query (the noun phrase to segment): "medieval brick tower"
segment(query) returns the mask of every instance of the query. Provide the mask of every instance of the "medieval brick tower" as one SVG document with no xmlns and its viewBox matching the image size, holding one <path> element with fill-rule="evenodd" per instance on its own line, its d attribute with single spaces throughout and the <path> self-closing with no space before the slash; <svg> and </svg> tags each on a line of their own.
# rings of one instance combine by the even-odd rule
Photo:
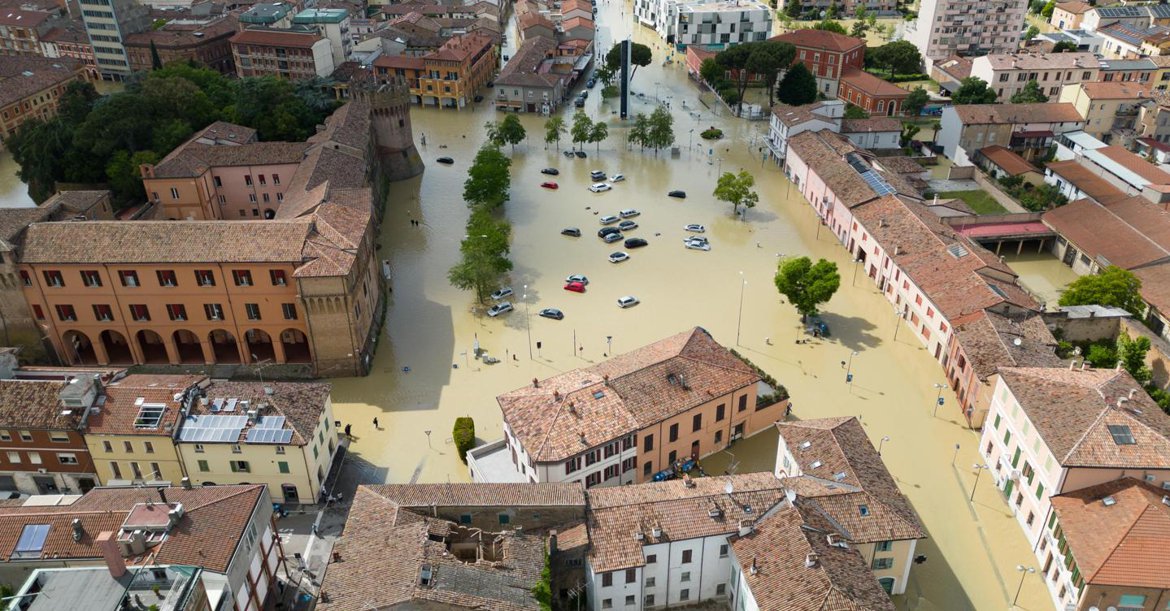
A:
<svg viewBox="0 0 1170 611">
<path fill-rule="evenodd" d="M 378 170 L 390 181 L 398 181 L 418 175 L 425 169 L 422 160 L 414 144 L 409 108 L 409 95 L 405 84 L 395 81 L 379 82 L 371 77 L 354 87 L 353 96 L 368 104 Z"/>
</svg>

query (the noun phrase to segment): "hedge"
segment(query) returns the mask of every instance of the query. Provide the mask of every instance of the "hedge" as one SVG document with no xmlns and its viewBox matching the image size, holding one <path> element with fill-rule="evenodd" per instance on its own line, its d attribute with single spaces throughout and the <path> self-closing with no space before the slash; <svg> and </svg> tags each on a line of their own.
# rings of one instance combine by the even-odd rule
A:
<svg viewBox="0 0 1170 611">
<path fill-rule="evenodd" d="M 472 417 L 458 417 L 455 422 L 452 437 L 459 454 L 460 459 L 465 463 L 467 462 L 466 455 L 468 451 L 474 447 L 475 439 L 475 426 Z"/>
</svg>

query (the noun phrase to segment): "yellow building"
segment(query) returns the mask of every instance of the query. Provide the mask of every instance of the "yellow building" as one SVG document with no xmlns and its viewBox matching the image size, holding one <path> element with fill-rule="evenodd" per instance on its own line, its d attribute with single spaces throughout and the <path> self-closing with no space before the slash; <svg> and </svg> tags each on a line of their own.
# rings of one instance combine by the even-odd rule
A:
<svg viewBox="0 0 1170 611">
<path fill-rule="evenodd" d="M 180 424 L 177 447 L 188 476 L 193 485 L 266 484 L 273 502 L 313 504 L 317 501 L 338 443 L 338 431 L 334 423 L 330 396 L 331 386 L 326 383 L 275 383 L 217 382 L 206 384 Z"/>
<path fill-rule="evenodd" d="M 1072 103 L 1085 122 L 1084 131 L 1108 144 L 1114 140 L 1114 134 L 1129 134 L 1135 127 L 1141 105 L 1149 100 L 1148 84 L 1113 81 L 1109 82 L 1079 83 L 1064 86 L 1057 101 Z"/>
<path fill-rule="evenodd" d="M 106 386 L 99 392 L 90 413 L 85 439 L 101 484 L 109 486 L 166 482 L 179 483 L 185 474 L 173 437 L 180 418 L 183 401 L 194 393 L 202 377 L 190 375 L 130 375 Z"/>
</svg>

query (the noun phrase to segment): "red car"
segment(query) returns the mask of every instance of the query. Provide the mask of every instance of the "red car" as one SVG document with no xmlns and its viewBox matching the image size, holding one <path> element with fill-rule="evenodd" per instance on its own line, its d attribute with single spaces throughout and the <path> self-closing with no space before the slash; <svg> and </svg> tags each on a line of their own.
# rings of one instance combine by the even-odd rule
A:
<svg viewBox="0 0 1170 611">
<path fill-rule="evenodd" d="M 559 185 L 555 182 L 545 182 L 541 183 L 541 188 L 552 189 L 558 189 Z"/>
<path fill-rule="evenodd" d="M 575 292 L 582 293 L 586 292 L 586 287 L 584 283 L 575 281 L 567 283 L 564 287 L 564 290 Z"/>
</svg>

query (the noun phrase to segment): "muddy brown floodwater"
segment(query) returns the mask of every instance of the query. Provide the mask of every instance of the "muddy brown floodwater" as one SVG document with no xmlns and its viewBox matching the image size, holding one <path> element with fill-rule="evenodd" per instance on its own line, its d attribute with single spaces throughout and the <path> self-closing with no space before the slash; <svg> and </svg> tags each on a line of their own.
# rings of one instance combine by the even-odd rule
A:
<svg viewBox="0 0 1170 611">
<path fill-rule="evenodd" d="M 0 146 L 0 208 L 25 207 L 31 207 L 35 205 L 34 201 L 29 197 L 27 187 L 17 176 L 18 166 L 9 151 Z"/>
</svg>

